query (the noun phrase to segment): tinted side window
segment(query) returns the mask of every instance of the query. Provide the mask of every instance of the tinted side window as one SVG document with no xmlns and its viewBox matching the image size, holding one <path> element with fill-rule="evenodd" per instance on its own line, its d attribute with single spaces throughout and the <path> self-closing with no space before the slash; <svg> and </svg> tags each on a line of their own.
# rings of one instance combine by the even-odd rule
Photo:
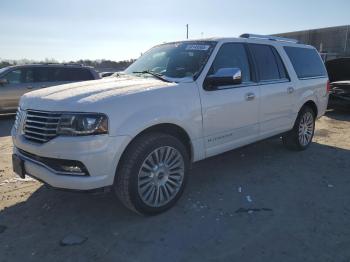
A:
<svg viewBox="0 0 350 262">
<path fill-rule="evenodd" d="M 253 44 L 249 44 L 250 48 L 255 60 L 259 77 L 260 81 L 263 81 L 278 80 L 282 78 L 286 78 L 286 76 L 281 75 L 280 74 L 279 66 L 272 47 L 268 45 Z"/>
<path fill-rule="evenodd" d="M 33 83 L 34 81 L 34 74 L 32 69 L 15 69 L 6 74 L 4 78 L 8 81 L 9 84 L 14 84 L 29 83 Z"/>
<path fill-rule="evenodd" d="M 241 69 L 242 73 L 242 82 L 247 82 L 251 81 L 251 74 L 249 66 L 249 63 L 246 51 L 244 45 L 240 43 L 227 43 L 222 45 L 216 56 L 214 61 L 208 74 L 213 74 L 217 72 L 218 69 L 225 68 L 237 68 Z"/>
<path fill-rule="evenodd" d="M 9 84 L 17 84 L 22 83 L 22 70 L 18 69 L 19 70 L 13 70 L 6 74 L 4 78 L 6 79 Z"/>
<path fill-rule="evenodd" d="M 326 71 L 323 63 L 320 57 L 315 49 L 308 48 L 294 47 L 284 47 L 285 50 L 291 62 L 298 77 L 298 78 L 319 77 L 323 77 L 328 75 Z"/>
<path fill-rule="evenodd" d="M 47 70 L 49 70 L 49 81 L 52 82 L 58 82 L 67 81 L 64 74 L 63 68 L 55 68 L 51 67 Z"/>
<path fill-rule="evenodd" d="M 93 80 L 93 77 L 91 73 L 88 69 L 82 68 L 74 68 L 68 69 L 67 67 L 68 71 L 68 74 L 71 81 L 80 81 L 89 80 Z"/>
<path fill-rule="evenodd" d="M 22 77 L 23 83 L 33 83 L 35 82 L 34 75 L 34 70 L 32 68 L 28 68 L 23 70 L 22 71 Z"/>
<path fill-rule="evenodd" d="M 94 80 L 93 76 L 89 70 L 84 68 L 67 68 L 61 67 L 63 68 L 55 68 L 51 74 L 50 80 L 51 78 L 52 80 L 50 81 L 75 81 Z"/>
<path fill-rule="evenodd" d="M 48 82 L 49 80 L 49 72 L 48 68 L 42 67 L 35 67 L 34 69 L 33 67 L 34 77 L 34 82 Z"/>
</svg>

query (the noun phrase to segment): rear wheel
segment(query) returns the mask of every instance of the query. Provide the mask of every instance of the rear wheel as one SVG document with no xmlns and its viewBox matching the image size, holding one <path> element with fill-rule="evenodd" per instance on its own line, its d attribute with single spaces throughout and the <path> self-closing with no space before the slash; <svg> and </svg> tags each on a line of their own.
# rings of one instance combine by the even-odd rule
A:
<svg viewBox="0 0 350 262">
<path fill-rule="evenodd" d="M 157 214 L 166 210 L 173 206 L 182 194 L 186 182 L 189 163 L 189 155 L 186 148 L 180 140 L 173 136 L 160 133 L 152 133 L 136 138 L 128 148 L 122 159 L 116 175 L 115 186 L 115 192 L 124 205 L 128 208 L 139 213 L 147 215 Z"/>
<path fill-rule="evenodd" d="M 284 144 L 289 148 L 295 150 L 305 150 L 311 143 L 314 135 L 315 127 L 315 113 L 309 106 L 304 106 L 299 113 L 296 121 L 292 130 L 281 137 Z"/>
</svg>

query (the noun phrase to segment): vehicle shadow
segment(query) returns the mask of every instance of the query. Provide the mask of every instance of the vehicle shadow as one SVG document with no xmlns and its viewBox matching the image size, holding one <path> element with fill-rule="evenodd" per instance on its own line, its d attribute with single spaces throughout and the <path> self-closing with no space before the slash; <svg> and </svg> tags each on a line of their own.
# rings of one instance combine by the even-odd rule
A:
<svg viewBox="0 0 350 262">
<path fill-rule="evenodd" d="M 350 121 L 350 108 L 347 110 L 339 110 L 333 109 L 327 110 L 326 115 L 328 117 L 335 120 L 344 121 Z"/>
<path fill-rule="evenodd" d="M 343 176 L 350 167 L 350 151 L 315 143 L 307 150 L 302 152 L 287 151 L 277 139 L 270 139 L 214 157 L 195 164 L 191 172 L 185 193 L 176 206 L 165 213 L 154 217 L 139 216 L 124 208 L 112 193 L 102 194 L 88 194 L 57 191 L 42 186 L 31 195 L 27 200 L 0 211 L 0 224 L 8 227 L 0 236 L 0 254 L 5 261 L 53 261 L 163 261 L 166 256 L 166 261 L 211 261 L 244 258 L 248 261 L 256 261 L 257 256 L 260 260 L 286 261 L 282 251 L 292 254 L 289 261 L 302 261 L 306 253 L 295 251 L 306 250 L 311 259 L 322 258 L 323 252 L 334 252 L 334 262 L 345 249 L 334 243 L 340 243 L 349 231 L 343 219 L 344 207 L 335 208 L 334 203 L 340 199 L 345 207 L 350 205 L 349 197 L 346 193 L 350 184 L 349 176 Z M 59 241 L 69 233 L 87 237 L 87 241 L 81 245 L 66 247 L 59 246 Z M 251 207 L 256 208 L 254 215 L 236 211 Z M 329 245 L 329 249 L 320 249 L 318 241 Z M 304 243 L 314 243 L 315 249 L 310 246 Z M 338 189 L 329 192 L 335 184 Z M 318 231 L 312 231 L 316 226 Z"/>
<path fill-rule="evenodd" d="M 0 137 L 9 136 L 11 135 L 11 130 L 15 120 L 15 116 L 12 114 L 8 114 L 10 115 L 0 115 Z"/>
</svg>

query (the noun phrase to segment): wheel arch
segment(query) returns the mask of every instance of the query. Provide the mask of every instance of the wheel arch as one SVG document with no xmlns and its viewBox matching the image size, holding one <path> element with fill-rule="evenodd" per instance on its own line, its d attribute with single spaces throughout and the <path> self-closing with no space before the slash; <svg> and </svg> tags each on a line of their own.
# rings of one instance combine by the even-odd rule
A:
<svg viewBox="0 0 350 262">
<path fill-rule="evenodd" d="M 305 102 L 302 106 L 299 111 L 300 113 L 300 110 L 306 106 L 308 106 L 313 110 L 315 114 L 315 118 L 317 118 L 318 114 L 318 110 L 317 105 L 313 100 L 309 100 Z"/>
<path fill-rule="evenodd" d="M 162 123 L 158 124 L 155 124 L 144 129 L 134 136 L 126 146 L 121 156 L 117 165 L 117 171 L 128 149 L 137 138 L 143 135 L 151 133 L 162 133 L 171 135 L 179 139 L 185 146 L 187 150 L 190 157 L 190 162 L 192 162 L 194 157 L 194 151 L 189 134 L 185 131 L 186 130 L 178 125 L 171 123 Z"/>
<path fill-rule="evenodd" d="M 186 130 L 178 125 L 171 123 L 162 123 L 160 124 L 156 124 L 151 126 L 147 128 L 142 131 L 137 135 L 134 138 L 131 142 L 136 138 L 145 134 L 150 133 L 155 133 L 157 132 L 171 135 L 179 139 L 185 146 L 189 154 L 191 161 L 193 158 L 193 148 L 189 134 L 185 131 Z"/>
</svg>

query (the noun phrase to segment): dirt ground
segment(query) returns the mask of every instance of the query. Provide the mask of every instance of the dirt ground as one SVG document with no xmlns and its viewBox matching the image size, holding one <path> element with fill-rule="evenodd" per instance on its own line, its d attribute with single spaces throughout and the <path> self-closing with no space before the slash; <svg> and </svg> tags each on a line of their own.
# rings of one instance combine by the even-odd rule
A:
<svg viewBox="0 0 350 262">
<path fill-rule="evenodd" d="M 297 261 L 350 261 L 350 113 L 329 112 L 317 122 L 317 132 L 312 146 L 305 152 L 294 152 L 286 150 L 277 138 L 264 141 L 205 160 L 194 165 L 185 193 L 176 206 L 167 212 L 155 217 L 141 217 L 125 209 L 111 193 L 99 194 L 89 194 L 65 192 L 51 189 L 34 180 L 29 179 L 22 181 L 12 174 L 10 129 L 13 123 L 13 117 L 1 118 L 0 123 L 0 261 L 143 261 L 274 261 L 278 262 Z M 70 235 L 83 239 L 79 245 L 63 246 L 61 241 Z"/>
</svg>

